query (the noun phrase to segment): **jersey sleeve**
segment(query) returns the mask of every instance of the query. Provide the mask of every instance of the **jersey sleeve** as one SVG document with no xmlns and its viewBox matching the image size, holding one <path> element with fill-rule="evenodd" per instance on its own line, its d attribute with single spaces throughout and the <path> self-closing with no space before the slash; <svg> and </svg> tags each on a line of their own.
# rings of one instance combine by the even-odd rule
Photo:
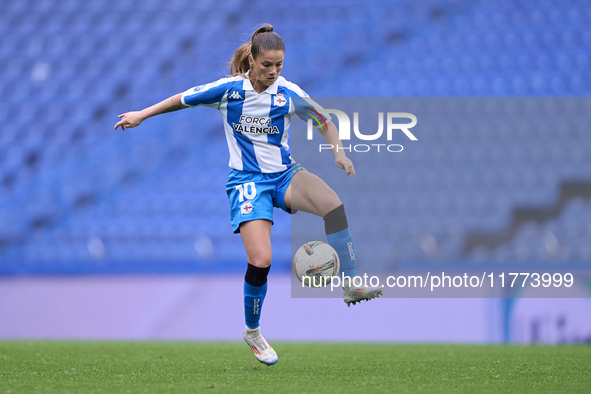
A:
<svg viewBox="0 0 591 394">
<path fill-rule="evenodd" d="M 187 90 L 181 95 L 181 101 L 185 106 L 195 107 L 201 105 L 212 107 L 218 107 L 224 95 L 228 91 L 231 80 L 228 78 L 224 78 L 214 82 L 194 87 Z"/>
<path fill-rule="evenodd" d="M 292 93 L 292 101 L 294 108 L 294 115 L 298 118 L 306 122 L 312 120 L 313 127 L 319 129 L 326 128 L 326 125 L 331 122 L 331 118 L 329 114 L 304 91 L 300 87 L 293 83 L 289 83 L 289 88 Z"/>
</svg>

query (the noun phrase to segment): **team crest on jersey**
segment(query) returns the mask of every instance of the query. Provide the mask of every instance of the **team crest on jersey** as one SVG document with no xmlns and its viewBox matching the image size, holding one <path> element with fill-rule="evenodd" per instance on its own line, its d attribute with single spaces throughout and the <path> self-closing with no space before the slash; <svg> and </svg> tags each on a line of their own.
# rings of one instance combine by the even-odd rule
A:
<svg viewBox="0 0 591 394">
<path fill-rule="evenodd" d="M 241 214 L 246 215 L 251 213 L 253 209 L 253 206 L 250 201 L 245 201 L 241 206 Z"/>
<path fill-rule="evenodd" d="M 281 93 L 279 93 L 274 96 L 274 105 L 277 106 L 284 106 L 287 102 L 287 101 L 283 94 Z"/>
</svg>

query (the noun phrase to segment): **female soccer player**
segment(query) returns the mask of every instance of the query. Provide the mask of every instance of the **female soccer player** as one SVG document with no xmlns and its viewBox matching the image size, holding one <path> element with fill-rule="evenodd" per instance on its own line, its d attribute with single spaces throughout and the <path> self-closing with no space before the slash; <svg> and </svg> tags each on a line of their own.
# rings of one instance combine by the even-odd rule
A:
<svg viewBox="0 0 591 394">
<path fill-rule="evenodd" d="M 235 51 L 230 67 L 231 76 L 214 82 L 189 89 L 141 111 L 128 112 L 120 115 L 114 129 L 135 127 L 148 117 L 201 105 L 216 108 L 221 112 L 230 155 L 231 170 L 226 187 L 231 209 L 231 219 L 234 232 L 241 234 L 248 261 L 244 285 L 245 327 L 244 338 L 259 361 L 268 365 L 277 363 L 277 354 L 260 333 L 260 315 L 267 288 L 267 277 L 270 269 L 272 253 L 270 238 L 274 206 L 289 212 L 301 210 L 324 218 L 328 243 L 339 253 L 342 271 L 345 276 L 354 277 L 356 264 L 353 242 L 348 226 L 344 208 L 337 194 L 318 177 L 310 173 L 291 159 L 288 143 L 289 126 L 292 114 L 303 120 L 311 118 L 310 113 L 316 112 L 316 118 L 322 110 L 301 88 L 280 76 L 285 52 L 284 42 L 270 24 L 255 30 L 250 42 L 244 44 Z M 327 143 L 332 145 L 336 165 L 350 176 L 355 174 L 354 166 L 342 151 L 337 129 L 328 116 L 321 115 L 323 121 L 317 126 Z M 375 287 L 357 287 L 349 283 L 344 285 L 344 299 L 347 305 L 382 295 L 382 289 Z"/>
</svg>

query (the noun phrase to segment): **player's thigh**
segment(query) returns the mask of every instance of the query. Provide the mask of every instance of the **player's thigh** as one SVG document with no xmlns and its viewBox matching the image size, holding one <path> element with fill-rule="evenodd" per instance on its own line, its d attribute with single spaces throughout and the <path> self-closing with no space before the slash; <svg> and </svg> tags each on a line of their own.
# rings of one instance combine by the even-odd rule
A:
<svg viewBox="0 0 591 394">
<path fill-rule="evenodd" d="M 293 177 L 290 185 L 285 195 L 285 203 L 287 207 L 291 209 L 311 213 L 320 216 L 324 216 L 331 211 L 341 205 L 340 197 L 319 177 L 305 170 L 296 173 Z"/>
<path fill-rule="evenodd" d="M 241 223 L 262 219 L 273 221 L 273 197 L 275 193 L 275 186 L 272 180 L 266 179 L 265 174 L 253 174 L 236 171 L 232 171 L 226 185 L 226 189 L 230 205 L 230 213 L 233 231 L 237 233 L 241 231 Z"/>
<path fill-rule="evenodd" d="M 271 265 L 272 252 L 271 239 L 270 241 L 272 222 L 265 219 L 259 219 L 240 223 L 240 232 L 249 263 L 260 268 L 265 268 Z"/>
</svg>

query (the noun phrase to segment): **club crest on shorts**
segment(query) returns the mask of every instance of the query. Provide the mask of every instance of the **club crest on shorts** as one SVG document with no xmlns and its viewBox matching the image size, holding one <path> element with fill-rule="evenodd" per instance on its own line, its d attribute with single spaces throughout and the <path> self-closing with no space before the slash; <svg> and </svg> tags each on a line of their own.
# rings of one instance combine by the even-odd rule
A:
<svg viewBox="0 0 591 394">
<path fill-rule="evenodd" d="M 251 213 L 253 209 L 253 206 L 250 201 L 245 201 L 241 206 L 241 214 L 246 215 Z"/>
<path fill-rule="evenodd" d="M 277 106 L 284 106 L 287 102 L 287 101 L 282 93 L 279 93 L 274 96 L 274 105 Z"/>
</svg>

